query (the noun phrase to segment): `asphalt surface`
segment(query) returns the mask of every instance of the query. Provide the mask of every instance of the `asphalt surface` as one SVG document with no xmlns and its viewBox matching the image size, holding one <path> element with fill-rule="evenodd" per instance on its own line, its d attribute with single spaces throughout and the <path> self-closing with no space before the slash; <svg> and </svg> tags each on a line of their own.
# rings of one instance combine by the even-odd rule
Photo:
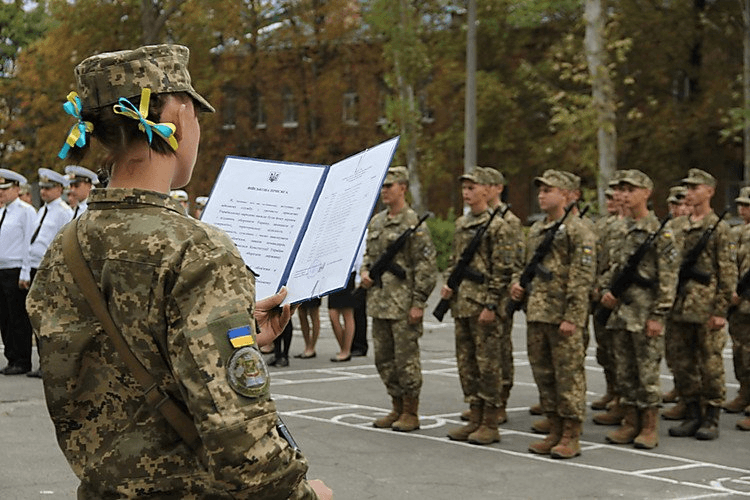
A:
<svg viewBox="0 0 750 500">
<path fill-rule="evenodd" d="M 305 360 L 290 358 L 289 368 L 271 368 L 272 390 L 278 409 L 311 465 L 308 477 L 323 479 L 334 491 L 336 499 L 420 500 L 465 499 L 608 499 L 612 498 L 669 499 L 735 498 L 750 496 L 750 433 L 735 429 L 735 422 L 742 416 L 722 414 L 720 439 L 708 442 L 667 436 L 670 422 L 660 421 L 660 446 L 651 452 L 607 444 L 604 437 L 612 427 L 597 426 L 590 421 L 594 412 L 588 411 L 582 439 L 583 455 L 571 460 L 556 460 L 527 453 L 529 442 L 540 438 L 529 430 L 534 418 L 527 410 L 538 398 L 526 355 L 524 315 L 516 314 L 514 329 L 515 384 L 509 402 L 509 421 L 501 427 L 501 442 L 486 447 L 448 441 L 446 431 L 460 423 L 458 414 L 465 409 L 456 370 L 452 320 L 448 314 L 441 324 L 428 313 L 421 345 L 424 381 L 420 407 L 421 429 L 410 434 L 372 428 L 371 421 L 389 410 L 390 403 L 373 363 L 372 353 L 343 364 L 328 361 L 338 350 L 323 303 L 321 314 L 322 331 L 316 358 Z M 77 482 L 58 447 L 45 405 L 41 381 L 23 376 L 0 376 L 0 500 L 45 498 L 74 499 Z M 603 373 L 596 362 L 593 338 L 586 358 L 589 403 L 604 391 Z M 738 387 L 732 366 L 730 343 L 724 351 L 728 398 L 734 398 Z M 296 317 L 291 355 L 300 353 L 304 346 Z M 663 388 L 671 389 L 671 378 L 664 368 Z"/>
</svg>

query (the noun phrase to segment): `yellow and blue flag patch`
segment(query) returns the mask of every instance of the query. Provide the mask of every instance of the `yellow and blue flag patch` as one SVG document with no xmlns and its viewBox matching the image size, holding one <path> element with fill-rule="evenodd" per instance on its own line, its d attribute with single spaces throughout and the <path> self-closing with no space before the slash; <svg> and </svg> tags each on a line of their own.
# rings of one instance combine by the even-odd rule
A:
<svg viewBox="0 0 750 500">
<path fill-rule="evenodd" d="M 227 330 L 227 334 L 230 342 L 234 348 L 238 348 L 246 346 L 252 346 L 255 342 L 252 335 L 249 325 L 239 327 Z"/>
</svg>

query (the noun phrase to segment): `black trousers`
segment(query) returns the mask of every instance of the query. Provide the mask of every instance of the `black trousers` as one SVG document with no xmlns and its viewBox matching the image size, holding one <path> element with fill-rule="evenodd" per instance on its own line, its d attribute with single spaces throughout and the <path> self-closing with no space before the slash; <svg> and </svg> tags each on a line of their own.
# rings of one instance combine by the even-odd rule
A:
<svg viewBox="0 0 750 500">
<path fill-rule="evenodd" d="M 274 359 L 288 358 L 291 343 L 293 334 L 293 326 L 291 318 L 282 333 L 274 339 Z"/>
<path fill-rule="evenodd" d="M 20 267 L 12 269 L 0 269 L 0 330 L 4 347 L 4 355 L 8 361 L 8 365 L 18 366 L 31 370 L 32 332 L 31 324 L 25 306 L 27 291 L 19 288 Z M 32 271 L 32 280 L 35 273 Z"/>
</svg>

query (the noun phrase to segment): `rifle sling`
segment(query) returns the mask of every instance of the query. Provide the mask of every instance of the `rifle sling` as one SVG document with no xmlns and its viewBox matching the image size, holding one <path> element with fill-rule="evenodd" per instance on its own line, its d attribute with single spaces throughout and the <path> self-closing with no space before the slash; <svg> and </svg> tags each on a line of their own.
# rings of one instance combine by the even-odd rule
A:
<svg viewBox="0 0 750 500">
<path fill-rule="evenodd" d="M 76 284 L 112 342 L 116 350 L 128 369 L 143 389 L 145 399 L 152 408 L 157 409 L 183 440 L 195 451 L 200 451 L 202 444 L 195 425 L 191 417 L 184 412 L 169 395 L 161 391 L 156 380 L 138 359 L 129 347 L 121 332 L 115 324 L 108 310 L 105 298 L 97 286 L 94 276 L 83 255 L 77 235 L 77 228 L 78 218 L 65 227 L 62 239 L 64 258 Z"/>
</svg>

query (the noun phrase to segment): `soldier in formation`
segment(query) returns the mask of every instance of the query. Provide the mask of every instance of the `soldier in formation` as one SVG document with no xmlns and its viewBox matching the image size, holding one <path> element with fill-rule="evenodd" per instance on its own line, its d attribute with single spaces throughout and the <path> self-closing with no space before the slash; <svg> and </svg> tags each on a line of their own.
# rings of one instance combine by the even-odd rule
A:
<svg viewBox="0 0 750 500">
<path fill-rule="evenodd" d="M 527 317 L 527 348 L 543 411 L 551 423 L 549 433 L 543 440 L 534 442 L 529 447 L 530 452 L 550 455 L 555 458 L 571 458 L 580 454 L 579 439 L 585 412 L 584 331 L 587 327 L 591 289 L 595 275 L 596 259 L 594 238 L 578 217 L 570 217 L 566 207 L 576 186 L 574 179 L 560 171 L 548 170 L 534 180 L 539 192 L 539 205 L 547 217 L 531 226 L 526 247 L 526 263 L 540 268 L 529 284 L 522 283 L 522 275 L 517 272 L 512 279 L 511 297 L 516 301 L 525 301 Z M 541 256 L 539 250 L 546 239 L 550 248 Z"/>
<path fill-rule="evenodd" d="M 603 262 L 601 306 L 611 312 L 607 320 L 600 322 L 595 317 L 595 323 L 603 323 L 609 338 L 613 339 L 611 352 L 615 373 L 616 391 L 623 417 L 619 428 L 608 433 L 606 437 L 608 441 L 617 444 L 635 443 L 635 447 L 651 449 L 658 445 L 658 406 L 661 401 L 659 378 L 663 348 L 663 328 L 675 295 L 679 262 L 679 243 L 675 243 L 672 231 L 664 228 L 653 212 L 648 209 L 648 200 L 653 189 L 653 183 L 647 175 L 637 170 L 627 170 L 619 182 L 623 193 L 624 223 L 615 225 L 610 237 L 619 244 L 607 247 L 608 255 L 599 260 Z M 637 262 L 628 260 L 634 255 L 641 256 Z M 613 284 L 620 289 L 615 291 L 609 287 Z"/>
<path fill-rule="evenodd" d="M 408 172 L 405 167 L 397 166 L 389 169 L 381 190 L 381 199 L 387 208 L 374 216 L 368 225 L 366 247 L 361 269 L 361 286 L 367 290 L 367 308 L 372 320 L 375 364 L 392 402 L 392 409 L 390 413 L 374 421 L 373 426 L 380 428 L 391 428 L 397 431 L 408 432 L 419 428 L 418 409 L 422 381 L 419 342 L 423 332 L 422 323 L 427 300 L 436 283 L 436 253 L 428 228 L 423 223 L 418 226 L 419 218 L 406 202 L 406 194 L 408 187 Z M 383 256 L 389 257 L 389 269 L 377 276 L 370 276 L 371 267 Z M 404 234 L 410 235 L 394 255 L 388 249 Z M 403 276 L 398 276 L 401 269 Z"/>
<path fill-rule="evenodd" d="M 468 424 L 448 432 L 449 439 L 477 444 L 489 444 L 501 440 L 497 428 L 504 399 L 501 367 L 501 337 L 498 323 L 503 321 L 498 306 L 507 291 L 509 274 L 508 267 L 513 265 L 514 256 L 512 252 L 513 232 L 509 224 L 488 209 L 490 177 L 482 167 L 477 167 L 461 177 L 463 201 L 469 208 L 469 213 L 457 218 L 452 255 L 446 273 L 446 283 L 440 291 L 441 300 L 449 301 L 455 327 L 456 355 L 460 380 L 465 402 L 469 404 L 470 412 Z M 466 272 L 459 278 L 454 271 L 463 268 Z"/>
</svg>

